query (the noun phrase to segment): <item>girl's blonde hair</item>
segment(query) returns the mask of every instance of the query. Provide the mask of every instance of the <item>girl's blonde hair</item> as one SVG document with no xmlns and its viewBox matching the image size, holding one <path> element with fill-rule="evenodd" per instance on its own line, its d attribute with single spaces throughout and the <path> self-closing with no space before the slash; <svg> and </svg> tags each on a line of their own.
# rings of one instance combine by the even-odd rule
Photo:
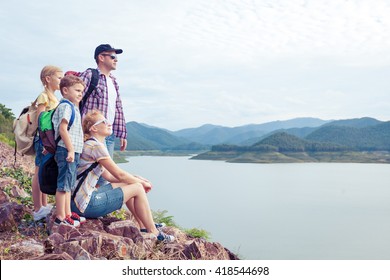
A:
<svg viewBox="0 0 390 280">
<path fill-rule="evenodd" d="M 102 112 L 98 110 L 92 110 L 85 115 L 83 119 L 82 126 L 84 134 L 84 141 L 86 141 L 89 137 L 90 139 L 90 129 L 99 119 L 99 117 L 103 116 Z"/>
<path fill-rule="evenodd" d="M 63 72 L 62 69 L 56 66 L 51 65 L 47 65 L 41 70 L 40 77 L 42 83 L 45 88 L 47 87 L 47 84 L 46 77 L 53 75 L 58 72 Z"/>
</svg>

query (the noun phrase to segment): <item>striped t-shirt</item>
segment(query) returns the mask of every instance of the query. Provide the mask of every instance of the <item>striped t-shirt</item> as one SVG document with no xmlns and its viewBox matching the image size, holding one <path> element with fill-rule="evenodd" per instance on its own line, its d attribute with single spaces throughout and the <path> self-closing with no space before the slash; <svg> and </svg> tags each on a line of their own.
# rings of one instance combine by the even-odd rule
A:
<svg viewBox="0 0 390 280">
<path fill-rule="evenodd" d="M 86 141 L 84 145 L 77 170 L 77 175 L 81 174 L 84 171 L 91 166 L 91 164 L 110 157 L 109 153 L 104 143 L 99 142 L 96 138 L 92 138 Z M 75 197 L 74 201 L 79 210 L 83 213 L 87 207 L 91 197 L 93 191 L 97 190 L 96 185 L 100 176 L 105 170 L 102 165 L 98 164 L 94 169 L 89 172 L 86 178 L 80 187 Z M 75 187 L 78 185 L 79 180 L 77 179 Z"/>
</svg>

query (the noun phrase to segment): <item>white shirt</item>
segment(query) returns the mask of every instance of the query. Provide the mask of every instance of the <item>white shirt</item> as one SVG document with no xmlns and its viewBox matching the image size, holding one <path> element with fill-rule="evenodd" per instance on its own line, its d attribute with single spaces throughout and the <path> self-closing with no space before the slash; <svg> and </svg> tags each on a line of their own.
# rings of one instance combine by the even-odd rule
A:
<svg viewBox="0 0 390 280">
<path fill-rule="evenodd" d="M 108 101 L 107 120 L 110 122 L 111 126 L 114 122 L 116 110 L 116 106 L 117 94 L 114 84 L 111 78 L 106 76 L 107 82 L 108 97 Z"/>
</svg>

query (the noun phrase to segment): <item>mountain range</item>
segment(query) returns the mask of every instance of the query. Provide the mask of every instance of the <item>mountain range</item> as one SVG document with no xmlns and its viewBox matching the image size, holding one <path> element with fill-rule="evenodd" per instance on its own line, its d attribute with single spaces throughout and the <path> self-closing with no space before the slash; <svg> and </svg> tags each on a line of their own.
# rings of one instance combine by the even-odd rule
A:
<svg viewBox="0 0 390 280">
<path fill-rule="evenodd" d="M 207 145 L 213 145 L 222 143 L 233 144 L 242 144 L 250 139 L 257 139 L 273 131 L 281 129 L 300 128 L 308 127 L 309 128 L 317 127 L 330 122 L 315 118 L 297 118 L 284 121 L 276 121 L 259 124 L 252 124 L 235 127 L 228 127 L 212 125 L 209 124 L 196 128 L 183 129 L 172 133 L 173 135 L 184 138 Z"/>
<path fill-rule="evenodd" d="M 201 151 L 210 150 L 212 146 L 224 144 L 227 145 L 248 146 L 255 145 L 260 142 L 277 133 L 285 133 L 306 141 L 324 143 L 332 143 L 338 146 L 349 147 L 347 149 L 390 150 L 390 122 L 384 122 L 373 118 L 365 117 L 363 118 L 340 120 L 323 120 L 315 118 L 297 118 L 284 121 L 276 121 L 259 124 L 252 124 L 235 127 L 227 127 L 209 124 L 204 125 L 196 128 L 189 128 L 176 131 L 170 131 L 166 129 L 154 127 L 149 125 L 132 122 L 127 123 L 128 135 L 128 150 L 149 150 L 172 151 L 190 151 L 194 152 Z"/>
</svg>

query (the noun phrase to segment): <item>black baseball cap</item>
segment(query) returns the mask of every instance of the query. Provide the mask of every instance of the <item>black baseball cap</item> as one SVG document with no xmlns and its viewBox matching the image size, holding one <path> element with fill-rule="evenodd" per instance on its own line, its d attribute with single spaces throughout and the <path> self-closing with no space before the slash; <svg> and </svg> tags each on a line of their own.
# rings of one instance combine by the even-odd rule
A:
<svg viewBox="0 0 390 280">
<path fill-rule="evenodd" d="M 96 59 L 99 54 L 106 51 L 112 52 L 110 51 L 115 51 L 116 54 L 120 54 L 124 51 L 121 49 L 116 49 L 112 47 L 108 44 L 102 44 L 95 48 L 94 58 Z"/>
</svg>

